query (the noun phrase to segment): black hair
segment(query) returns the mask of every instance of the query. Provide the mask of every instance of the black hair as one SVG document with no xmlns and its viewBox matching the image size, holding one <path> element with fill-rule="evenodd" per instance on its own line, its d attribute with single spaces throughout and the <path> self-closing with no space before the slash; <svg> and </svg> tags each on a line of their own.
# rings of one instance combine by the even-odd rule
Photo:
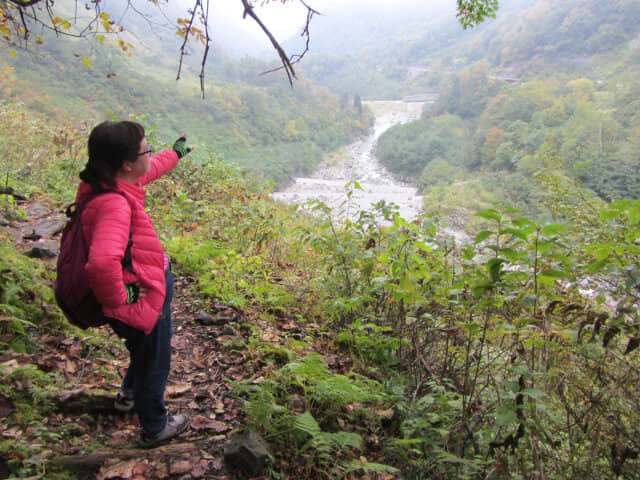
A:
<svg viewBox="0 0 640 480">
<path fill-rule="evenodd" d="M 137 160 L 141 141 L 145 136 L 145 131 L 143 126 L 136 122 L 128 121 L 115 122 L 111 121 L 106 121 L 94 127 L 89 135 L 88 144 L 88 161 L 84 169 L 80 173 L 80 178 L 91 185 L 94 192 L 103 190 L 102 183 L 112 187 L 116 187 L 116 174 L 126 160 L 133 163 Z"/>
</svg>

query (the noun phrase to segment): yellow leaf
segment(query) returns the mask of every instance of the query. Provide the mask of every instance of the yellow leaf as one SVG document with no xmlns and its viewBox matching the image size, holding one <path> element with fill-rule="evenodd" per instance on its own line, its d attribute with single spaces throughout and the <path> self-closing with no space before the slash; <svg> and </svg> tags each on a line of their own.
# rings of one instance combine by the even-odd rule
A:
<svg viewBox="0 0 640 480">
<path fill-rule="evenodd" d="M 104 36 L 102 35 L 96 35 L 96 37 L 95 37 L 99 42 L 100 44 L 104 44 Z"/>
<path fill-rule="evenodd" d="M 17 57 L 17 55 L 15 51 L 14 50 L 10 50 L 9 52 L 12 56 Z"/>
<path fill-rule="evenodd" d="M 9 36 L 10 34 L 10 29 L 3 25 L 0 25 L 0 33 L 1 33 L 6 36 Z"/>
<path fill-rule="evenodd" d="M 104 19 L 102 20 L 107 20 L 109 19 L 109 15 L 106 13 L 104 12 L 100 14 L 100 18 Z"/>
<path fill-rule="evenodd" d="M 82 61 L 87 68 L 90 68 L 91 64 L 91 62 L 89 58 L 85 57 L 84 56 Z"/>
</svg>

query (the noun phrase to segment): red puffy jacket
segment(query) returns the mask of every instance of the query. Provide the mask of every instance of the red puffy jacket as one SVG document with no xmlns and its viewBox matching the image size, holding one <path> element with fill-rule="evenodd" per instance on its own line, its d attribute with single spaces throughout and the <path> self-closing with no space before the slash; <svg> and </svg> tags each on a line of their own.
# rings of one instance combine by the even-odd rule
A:
<svg viewBox="0 0 640 480">
<path fill-rule="evenodd" d="M 91 287 L 102 307 L 105 315 L 119 320 L 147 334 L 153 329 L 160 313 L 165 299 L 165 254 L 151 221 L 144 208 L 145 189 L 141 187 L 173 169 L 178 164 L 178 156 L 174 150 L 166 150 L 150 158 L 150 171 L 134 184 L 117 178 L 117 191 L 125 195 L 107 193 L 90 200 L 82 212 L 82 224 L 86 242 L 89 247 L 88 261 L 85 266 Z M 136 283 L 147 289 L 147 295 L 128 305 L 125 284 Z M 122 269 L 122 262 L 131 231 L 133 240 L 132 257 L 133 273 Z M 92 187 L 83 181 L 79 187 L 75 202 L 82 204 L 92 193 Z"/>
</svg>

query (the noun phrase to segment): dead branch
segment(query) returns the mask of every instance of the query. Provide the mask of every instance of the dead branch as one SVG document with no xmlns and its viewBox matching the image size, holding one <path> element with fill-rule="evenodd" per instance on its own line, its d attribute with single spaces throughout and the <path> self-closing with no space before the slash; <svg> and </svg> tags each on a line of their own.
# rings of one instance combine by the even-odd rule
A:
<svg viewBox="0 0 640 480">
<path fill-rule="evenodd" d="M 309 50 L 310 40 L 310 31 L 309 27 L 314 14 L 322 15 L 320 13 L 312 8 L 306 4 L 304 0 L 299 0 L 302 5 L 307 9 L 307 17 L 305 25 L 300 35 L 302 37 L 306 37 L 305 47 L 302 53 L 293 55 L 289 59 L 289 65 L 293 65 L 297 63 L 302 60 L 302 59 Z M 263 72 L 263 74 L 271 73 L 286 68 L 283 61 L 283 65 L 279 67 Z"/>
<path fill-rule="evenodd" d="M 292 79 L 296 77 L 294 68 L 286 53 L 275 38 L 261 20 L 255 13 L 251 4 L 250 6 L 249 0 L 241 0 L 245 10 L 244 9 L 243 19 L 248 15 L 258 24 L 270 41 L 272 45 L 279 55 L 282 65 L 279 69 L 284 69 L 291 86 L 293 86 Z"/>
<path fill-rule="evenodd" d="M 33 22 L 58 35 L 77 38 L 85 38 L 93 25 L 98 21 L 100 14 L 100 0 L 92 2 L 95 15 L 79 33 L 73 33 L 62 30 L 57 25 L 51 8 L 53 4 L 53 0 L 8 0 L 17 9 L 17 19 L 6 15 L 4 16 L 16 25 L 16 31 L 22 32 L 24 43 L 28 42 L 30 31 L 29 22 Z M 284 69 L 291 87 L 296 74 L 293 65 L 301 60 L 309 50 L 310 38 L 310 31 L 309 26 L 314 15 L 319 13 L 308 5 L 304 0 L 298 0 L 307 10 L 307 19 L 301 34 L 306 40 L 303 52 L 289 57 L 271 32 L 255 12 L 250 0 L 241 0 L 244 9 L 243 18 L 250 17 L 256 22 L 268 39 L 280 58 L 281 66 L 262 73 L 264 74 Z M 211 38 L 208 25 L 210 9 L 208 0 L 204 7 L 202 0 L 195 0 L 193 8 L 188 10 L 190 17 L 184 26 L 184 40 L 179 50 L 179 62 L 176 80 L 180 80 L 185 56 L 189 54 L 187 47 L 189 36 L 197 32 L 194 24 L 198 15 L 203 25 L 204 32 L 201 37 L 205 47 L 201 62 L 200 83 L 203 98 L 204 98 L 205 74 L 205 68 L 210 48 Z M 39 14 L 33 7 L 42 2 L 48 15 L 48 21 L 40 18 Z M 145 15 L 133 7 L 131 0 L 127 0 L 126 7 L 144 17 Z"/>
<path fill-rule="evenodd" d="M 184 40 L 180 48 L 180 54 L 178 70 L 176 80 L 180 80 L 181 71 L 183 63 L 184 57 L 186 54 L 186 47 L 188 40 L 198 7 L 201 6 L 200 0 L 196 0 L 193 8 L 191 11 L 191 17 L 189 21 L 188 25 L 185 31 Z M 205 18 L 205 25 L 207 21 L 207 18 Z"/>
<path fill-rule="evenodd" d="M 95 451 L 87 454 L 55 457 L 51 460 L 53 464 L 59 465 L 71 468 L 96 468 L 101 466 L 107 460 L 116 458 L 122 460 L 153 455 L 154 458 L 164 455 L 169 455 L 173 456 L 193 452 L 198 452 L 198 446 L 193 443 L 181 443 L 164 445 L 153 449 L 104 449 Z"/>
<path fill-rule="evenodd" d="M 204 26 L 205 32 L 205 49 L 203 55 L 201 64 L 200 81 L 201 86 L 202 98 L 206 97 L 205 96 L 204 80 L 205 74 L 205 67 L 210 47 L 210 43 L 211 41 L 209 33 L 208 25 L 206 22 Z M 206 0 L 207 2 L 206 10 L 205 14 L 205 18 L 209 19 L 209 0 Z"/>
</svg>

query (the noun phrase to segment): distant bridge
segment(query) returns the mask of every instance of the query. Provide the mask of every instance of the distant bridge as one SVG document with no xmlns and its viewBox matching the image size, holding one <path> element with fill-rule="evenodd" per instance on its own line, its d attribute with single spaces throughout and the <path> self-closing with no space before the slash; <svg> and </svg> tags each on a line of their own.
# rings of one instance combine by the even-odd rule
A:
<svg viewBox="0 0 640 480">
<path fill-rule="evenodd" d="M 438 100 L 439 94 L 432 92 L 428 92 L 426 93 L 422 93 L 418 94 L 408 95 L 402 98 L 403 101 L 408 103 L 411 102 L 434 103 Z"/>
<path fill-rule="evenodd" d="M 498 75 L 494 76 L 489 76 L 488 79 L 493 80 L 497 80 L 506 82 L 511 83 L 515 83 L 520 81 L 520 79 L 515 77 L 507 76 Z"/>
</svg>

